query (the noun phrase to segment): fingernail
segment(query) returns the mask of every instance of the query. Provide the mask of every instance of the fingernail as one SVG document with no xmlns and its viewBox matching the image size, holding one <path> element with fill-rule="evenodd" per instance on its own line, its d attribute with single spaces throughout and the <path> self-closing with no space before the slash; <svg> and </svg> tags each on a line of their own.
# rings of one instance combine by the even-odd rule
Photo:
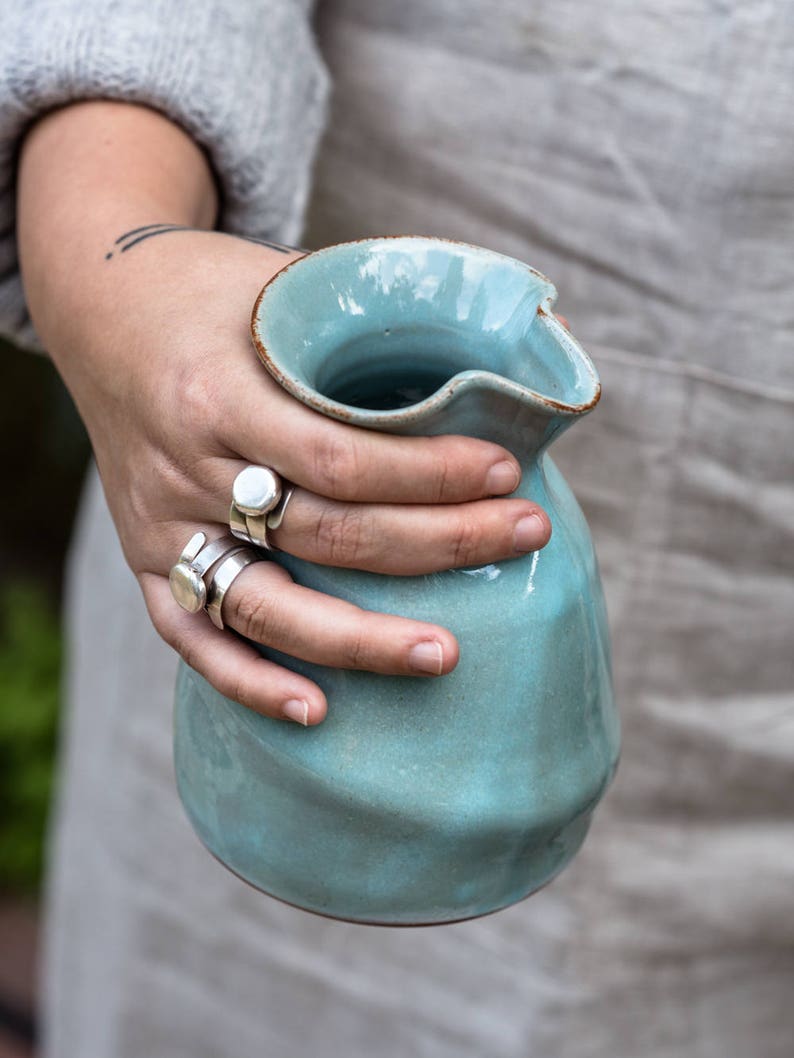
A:
<svg viewBox="0 0 794 1058">
<path fill-rule="evenodd" d="M 546 529 L 544 521 L 537 514 L 532 514 L 523 518 L 516 524 L 514 532 L 514 548 L 516 552 L 526 553 L 537 549 Z"/>
<path fill-rule="evenodd" d="M 282 716 L 287 719 L 291 720 L 306 726 L 308 725 L 308 718 L 309 708 L 308 704 L 305 700 L 291 699 L 282 704 Z"/>
<path fill-rule="evenodd" d="M 409 663 L 411 668 L 418 672 L 440 675 L 443 667 L 443 652 L 440 643 L 433 641 L 425 641 L 415 645 L 409 652 Z"/>
<path fill-rule="evenodd" d="M 520 480 L 520 472 L 514 464 L 508 461 L 501 461 L 490 468 L 486 477 L 486 491 L 492 495 L 509 493 L 516 489 Z"/>
</svg>

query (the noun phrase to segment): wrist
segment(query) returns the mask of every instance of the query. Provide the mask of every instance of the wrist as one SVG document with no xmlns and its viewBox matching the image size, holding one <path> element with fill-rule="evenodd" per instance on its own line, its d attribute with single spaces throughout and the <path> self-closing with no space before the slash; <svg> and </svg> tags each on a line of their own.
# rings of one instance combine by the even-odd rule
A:
<svg viewBox="0 0 794 1058">
<path fill-rule="evenodd" d="M 79 313 L 83 305 L 95 306 L 104 295 L 108 275 L 101 269 L 118 236 L 137 227 L 160 222 L 196 228 L 212 228 L 218 202 L 209 163 L 198 145 L 173 122 L 149 108 L 130 104 L 101 101 L 75 104 L 46 116 L 31 129 L 22 147 L 18 185 L 18 241 L 21 266 L 29 309 L 42 341 L 49 347 L 66 314 Z"/>
</svg>

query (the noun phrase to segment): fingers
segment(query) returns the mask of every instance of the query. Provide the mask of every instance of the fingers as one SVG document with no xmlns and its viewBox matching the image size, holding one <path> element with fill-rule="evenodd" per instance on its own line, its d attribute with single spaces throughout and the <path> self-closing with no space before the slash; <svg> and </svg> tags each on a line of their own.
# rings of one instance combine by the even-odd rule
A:
<svg viewBox="0 0 794 1058">
<path fill-rule="evenodd" d="M 543 547 L 552 535 L 549 518 L 541 508 L 527 500 L 482 500 L 460 505 L 432 506 L 339 503 L 297 489 L 287 508 L 281 528 L 268 534 L 276 546 L 298 557 L 322 564 L 396 575 L 418 575 L 457 567 L 482 565 L 508 558 L 514 558 Z"/>
<path fill-rule="evenodd" d="M 395 675 L 436 676 L 448 673 L 456 666 L 460 650 L 453 634 L 440 626 L 389 615 L 369 612 L 343 601 L 295 584 L 284 569 L 269 560 L 250 565 L 240 573 L 224 597 L 223 623 L 252 640 L 315 664 Z M 152 621 L 162 637 L 178 652 L 188 665 L 207 679 L 220 693 L 272 718 L 293 720 L 310 726 L 321 722 L 327 713 L 327 702 L 320 688 L 311 681 L 263 658 L 248 644 L 211 624 L 205 613 L 189 614 L 180 609 L 171 595 L 166 577 L 147 572 L 139 577 Z"/>
<path fill-rule="evenodd" d="M 288 719 L 307 725 L 319 724 L 327 714 L 327 703 L 323 692 L 311 681 L 261 657 L 255 649 L 236 637 L 214 627 L 205 614 L 189 614 L 179 608 L 171 595 L 167 578 L 147 572 L 139 577 L 151 618 L 160 635 L 179 653 L 189 666 L 199 673 L 222 694 L 258 712 L 275 719 Z"/>
<path fill-rule="evenodd" d="M 479 565 L 519 556 L 543 548 L 551 536 L 551 525 L 547 514 L 536 504 L 524 499 L 499 499 L 474 501 L 462 504 L 427 505 L 347 503 L 334 501 L 297 487 L 288 504 L 281 527 L 267 535 L 277 548 L 304 559 L 327 565 L 398 575 L 416 575 L 464 566 Z M 189 513 L 198 521 L 209 519 L 228 525 L 231 482 L 245 464 L 235 460 L 216 460 L 211 477 L 214 490 L 208 488 L 192 497 Z M 206 486 L 211 485 L 209 472 L 203 474 Z"/>
<path fill-rule="evenodd" d="M 350 603 L 295 584 L 283 568 L 272 562 L 262 561 L 248 566 L 237 578 L 227 592 L 223 610 L 223 621 L 246 637 L 270 646 L 285 654 L 324 666 L 362 670 L 391 675 L 438 676 L 450 672 L 457 664 L 459 652 L 456 637 L 442 627 L 401 617 L 366 611 Z"/>
<path fill-rule="evenodd" d="M 288 479 L 317 494 L 347 501 L 432 504 L 455 503 L 510 493 L 520 484 L 520 470 L 515 457 L 505 449 L 486 441 L 457 436 L 421 437 L 398 437 L 330 420 L 301 404 L 266 378 L 252 384 L 234 391 L 239 403 L 223 418 L 224 443 L 246 461 L 272 466 Z"/>
</svg>

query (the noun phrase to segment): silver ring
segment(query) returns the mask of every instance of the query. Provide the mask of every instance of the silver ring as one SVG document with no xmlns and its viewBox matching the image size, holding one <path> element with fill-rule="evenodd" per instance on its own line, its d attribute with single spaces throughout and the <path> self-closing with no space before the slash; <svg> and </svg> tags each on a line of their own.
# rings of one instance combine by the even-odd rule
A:
<svg viewBox="0 0 794 1058">
<path fill-rule="evenodd" d="M 237 508 L 236 504 L 232 503 L 230 507 L 229 518 L 229 524 L 231 533 L 234 537 L 247 543 L 254 543 L 248 532 L 246 515 Z"/>
<path fill-rule="evenodd" d="M 169 583 L 172 595 L 177 603 L 188 612 L 196 613 L 206 605 L 207 595 L 207 588 L 204 577 L 214 564 L 224 557 L 242 549 L 239 541 L 227 534 L 208 543 L 206 534 L 200 531 L 192 537 L 181 553 L 178 561 L 171 569 L 169 575 Z"/>
<path fill-rule="evenodd" d="M 270 467 L 249 466 L 239 473 L 233 485 L 233 497 L 229 514 L 229 524 L 232 535 L 238 539 L 270 551 L 278 549 L 269 541 L 268 530 L 276 530 L 281 524 L 287 506 L 294 492 L 294 486 L 283 482 Z"/>
<path fill-rule="evenodd" d="M 261 556 L 254 551 L 246 548 L 241 549 L 226 557 L 218 566 L 210 581 L 206 607 L 207 612 L 214 625 L 221 630 L 225 628 L 222 617 L 222 606 L 226 594 L 236 578 L 247 566 L 255 562 L 263 560 Z"/>
<path fill-rule="evenodd" d="M 279 528 L 283 519 L 286 509 L 295 490 L 295 485 L 283 483 L 281 498 L 276 505 L 268 514 L 266 520 L 266 525 L 268 529 L 275 530 Z"/>
<path fill-rule="evenodd" d="M 230 507 L 229 518 L 230 529 L 233 536 L 239 540 L 266 550 L 274 550 L 273 546 L 269 541 L 267 535 L 267 515 L 253 516 L 244 514 L 233 502 Z"/>
<path fill-rule="evenodd" d="M 277 505 L 280 499 L 282 490 L 281 478 L 272 468 L 264 466 L 248 465 L 236 476 L 232 488 L 232 501 L 243 515 L 249 515 L 255 517 L 265 515 Z"/>
</svg>

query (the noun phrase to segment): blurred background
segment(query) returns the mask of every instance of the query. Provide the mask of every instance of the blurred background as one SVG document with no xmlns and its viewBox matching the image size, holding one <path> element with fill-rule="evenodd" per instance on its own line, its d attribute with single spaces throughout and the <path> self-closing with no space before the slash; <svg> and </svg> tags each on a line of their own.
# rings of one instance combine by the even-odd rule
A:
<svg viewBox="0 0 794 1058">
<path fill-rule="evenodd" d="M 89 453 L 88 439 L 68 394 L 49 361 L 0 342 L 0 393 L 6 394 L 0 426 L 0 449 L 3 453 L 7 500 L 0 526 L 0 1058 L 28 1058 L 35 1053 L 34 995 L 39 902 L 48 807 L 53 784 L 60 690 L 61 633 L 60 614 L 66 551 Z"/>
</svg>

